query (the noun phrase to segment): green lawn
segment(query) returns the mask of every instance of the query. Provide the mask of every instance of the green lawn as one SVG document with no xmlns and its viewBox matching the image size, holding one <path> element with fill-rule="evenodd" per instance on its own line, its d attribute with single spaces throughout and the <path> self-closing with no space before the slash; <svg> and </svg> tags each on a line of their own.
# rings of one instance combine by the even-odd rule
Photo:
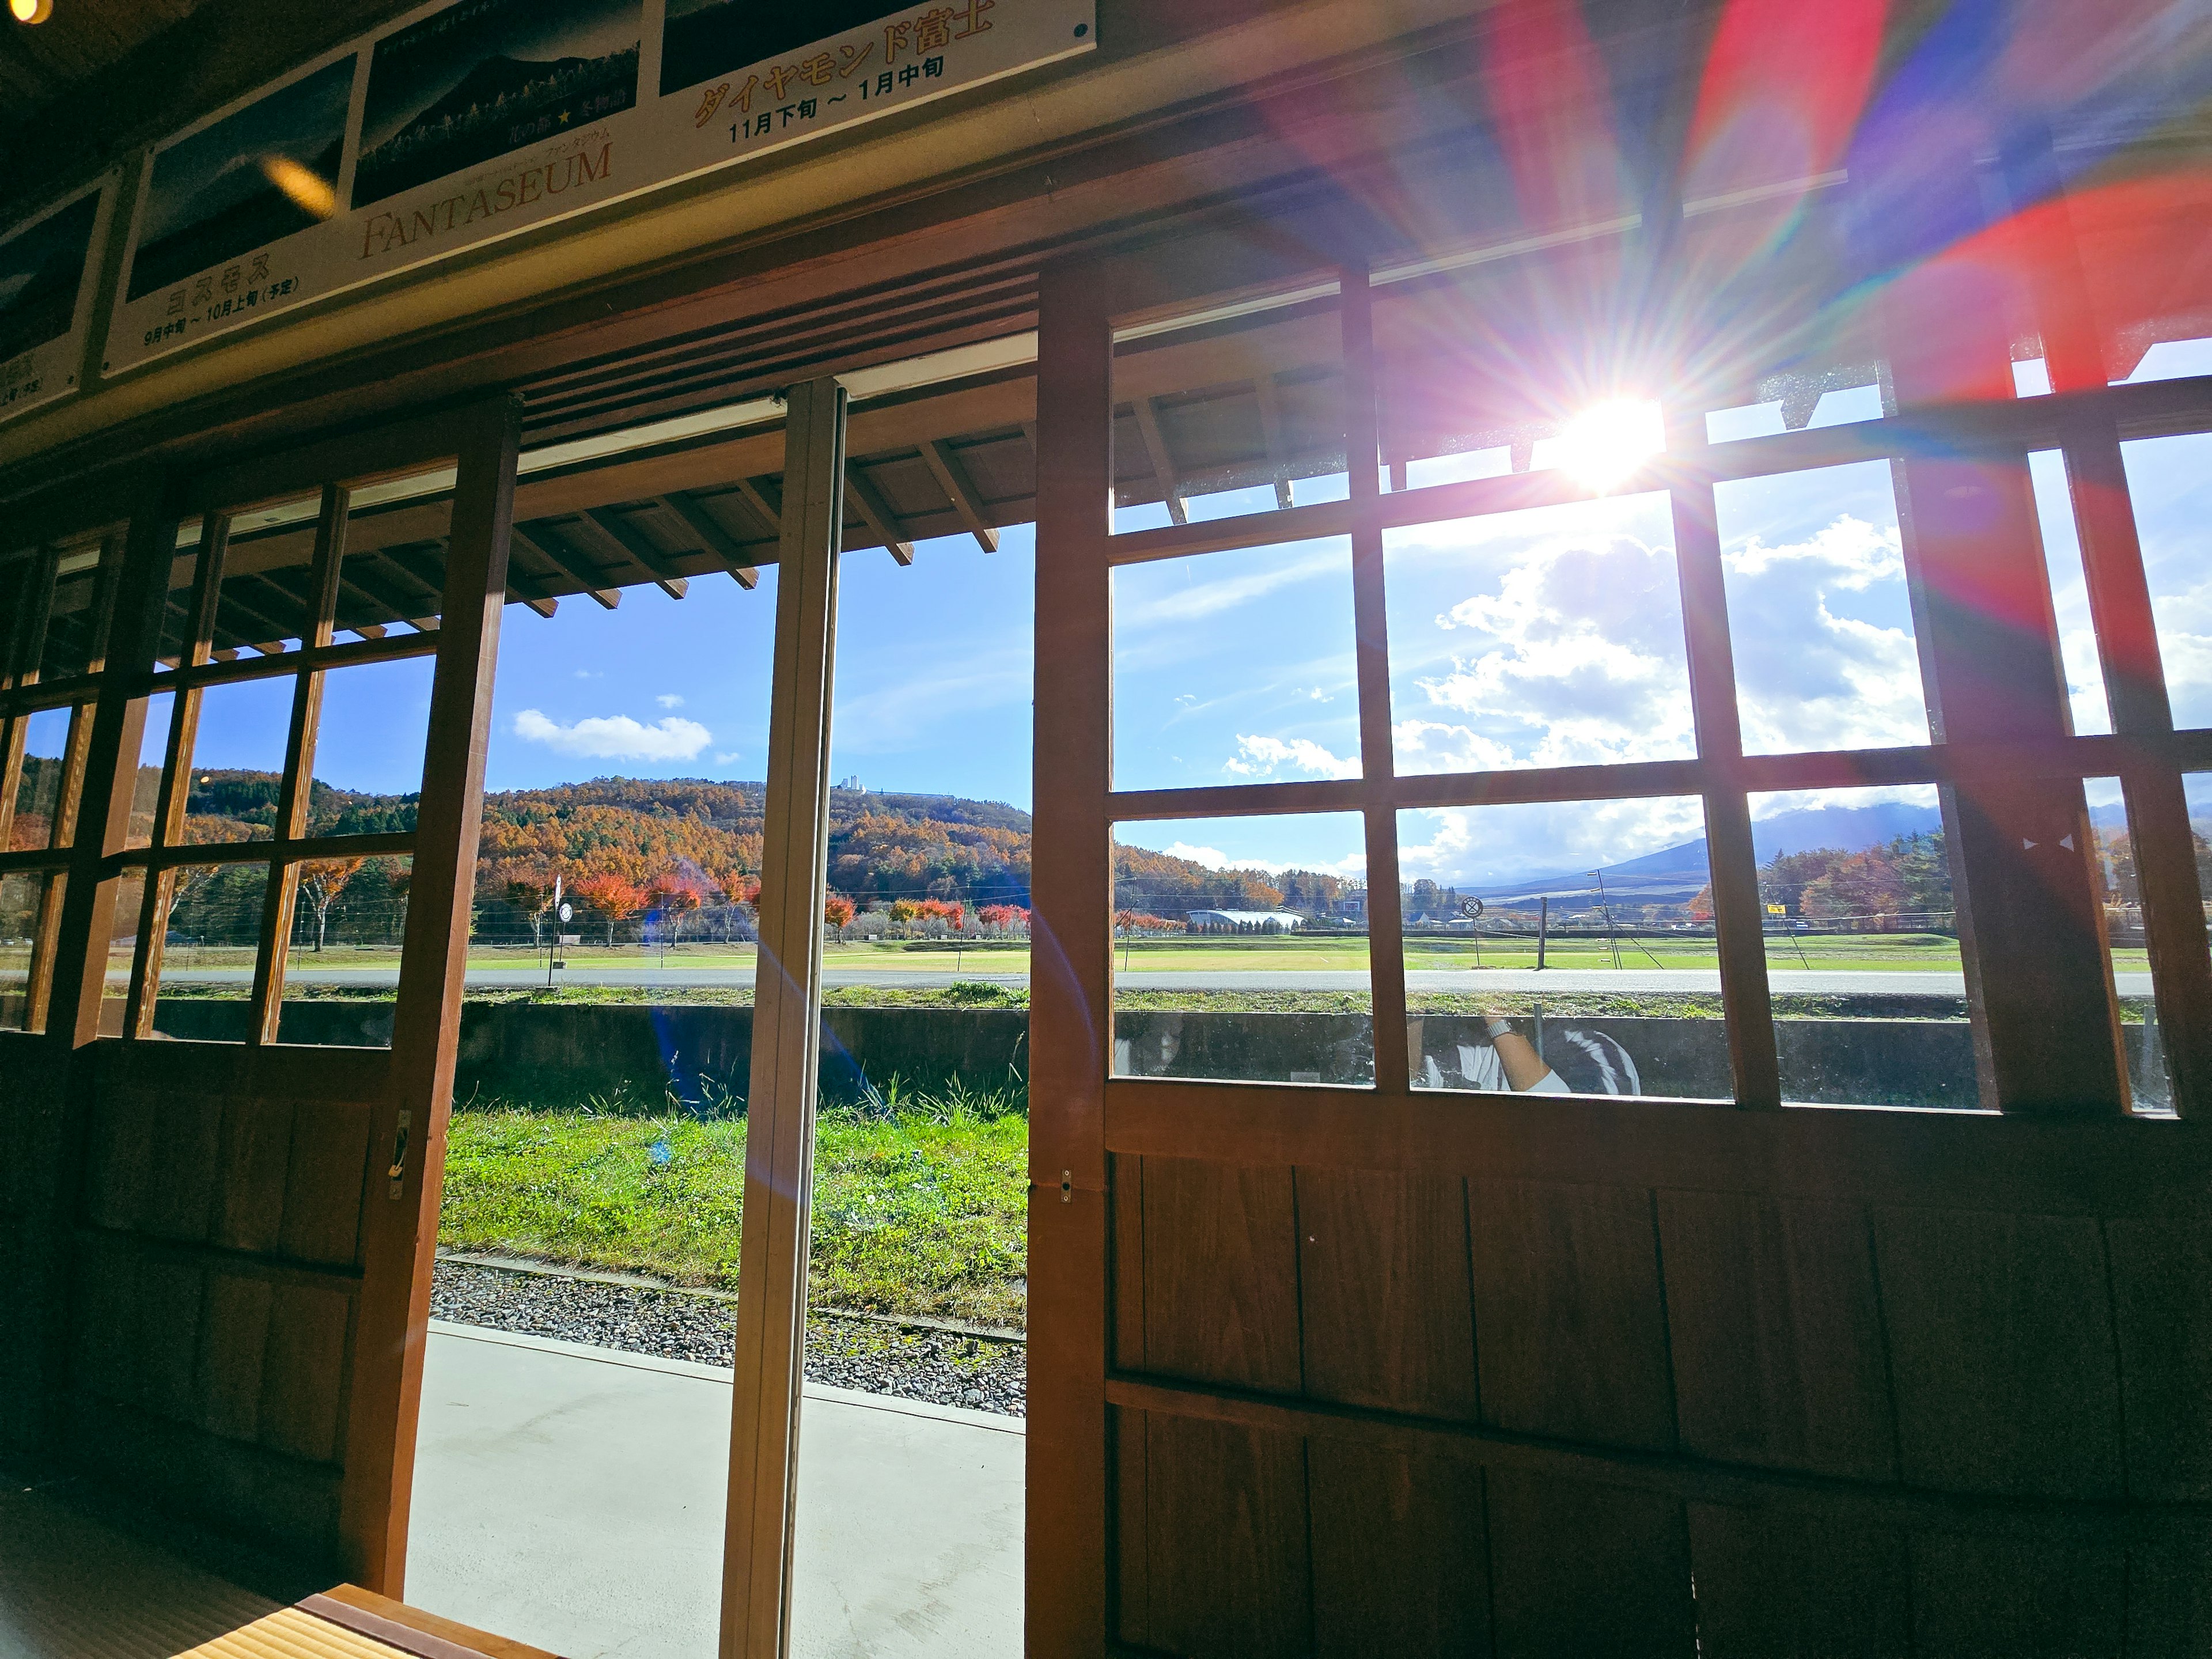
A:
<svg viewBox="0 0 2212 1659">
<path fill-rule="evenodd" d="M 440 1243 L 453 1249 L 515 1254 L 576 1265 L 647 1273 L 688 1285 L 737 1287 L 746 1127 L 743 1119 L 651 1118 L 501 1108 L 455 1112 L 449 1132 Z M 890 1120 L 865 1119 L 842 1109 L 823 1112 L 817 1146 L 809 1299 L 817 1306 L 954 1317 L 993 1325 L 1020 1327 L 1025 1315 L 1026 1118 L 1012 1113 L 989 1118 L 927 1100 Z M 666 1162 L 656 1162 L 653 1147 L 665 1141 Z"/>
</svg>

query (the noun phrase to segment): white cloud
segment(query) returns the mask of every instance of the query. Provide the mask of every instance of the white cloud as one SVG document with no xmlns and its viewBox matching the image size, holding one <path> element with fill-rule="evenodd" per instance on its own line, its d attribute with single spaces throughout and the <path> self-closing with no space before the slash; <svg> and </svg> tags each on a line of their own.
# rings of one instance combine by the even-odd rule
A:
<svg viewBox="0 0 2212 1659">
<path fill-rule="evenodd" d="M 742 756 L 737 751 L 718 752 L 714 758 L 714 763 L 718 767 L 733 764 L 740 759 Z"/>
<path fill-rule="evenodd" d="M 564 726 L 535 708 L 526 708 L 517 714 L 512 728 L 516 736 L 569 755 L 590 758 L 647 761 L 689 760 L 701 752 L 713 740 L 709 729 L 696 722 L 672 715 L 648 726 L 626 715 L 589 717 Z"/>
<path fill-rule="evenodd" d="M 655 697 L 656 702 L 664 708 L 673 709 L 684 706 L 685 700 L 680 694 L 662 694 Z"/>
<path fill-rule="evenodd" d="M 1360 775 L 1361 763 L 1358 758 L 1340 757 L 1321 744 L 1305 738 L 1285 740 L 1272 737 L 1238 734 L 1239 756 L 1224 763 L 1224 770 L 1240 776 L 1258 777 L 1272 775 L 1279 767 L 1286 767 L 1310 776 L 1336 779 L 1355 777 Z"/>
<path fill-rule="evenodd" d="M 1166 855 L 1185 860 L 1200 864 L 1209 869 L 1220 870 L 1229 867 L 1230 861 L 1226 855 L 1216 848 L 1176 842 L 1160 850 Z"/>
<path fill-rule="evenodd" d="M 580 668 L 574 671 L 574 677 L 581 679 L 605 678 L 605 671 L 594 671 Z"/>
</svg>

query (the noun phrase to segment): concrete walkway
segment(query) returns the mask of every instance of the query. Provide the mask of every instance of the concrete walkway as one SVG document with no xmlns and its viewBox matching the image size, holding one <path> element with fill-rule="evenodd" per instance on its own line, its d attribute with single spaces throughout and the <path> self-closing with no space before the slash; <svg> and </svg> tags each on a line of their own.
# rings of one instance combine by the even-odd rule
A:
<svg viewBox="0 0 2212 1659">
<path fill-rule="evenodd" d="M 425 1368 L 406 1594 L 410 1604 L 577 1659 L 710 1659 L 716 1650 L 732 1381 L 728 1370 L 433 1322 Z M 805 1659 L 1016 1655 L 1021 1650 L 1024 1440 L 1021 1420 L 808 1384 L 802 1402 L 793 1651 Z"/>
</svg>

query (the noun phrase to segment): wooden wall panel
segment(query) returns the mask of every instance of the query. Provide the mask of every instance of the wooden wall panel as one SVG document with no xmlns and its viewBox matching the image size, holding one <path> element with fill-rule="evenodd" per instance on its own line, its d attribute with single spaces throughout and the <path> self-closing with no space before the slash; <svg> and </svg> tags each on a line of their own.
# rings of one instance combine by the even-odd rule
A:
<svg viewBox="0 0 2212 1659">
<path fill-rule="evenodd" d="M 151 1172 L 159 1144 L 159 1102 L 151 1093 L 128 1090 L 101 1090 L 91 1110 L 88 1166 L 85 1177 L 86 1215 L 93 1225 L 126 1231 L 137 1229 L 146 1209 Z"/>
<path fill-rule="evenodd" d="M 89 1239 L 74 1257 L 70 1382 L 74 1389 L 88 1395 L 121 1401 L 134 1397 L 139 1322 L 138 1255 L 125 1246 Z"/>
<path fill-rule="evenodd" d="M 1668 1191 L 1657 1195 L 1668 1331 L 1683 1449 L 1715 1459 L 1876 1480 L 1895 1477 L 1896 1453 L 1884 1340 L 1875 1293 L 1869 1224 L 1858 1206 L 1760 1198 L 1751 1194 Z"/>
<path fill-rule="evenodd" d="M 280 1237 L 281 1252 L 292 1260 L 306 1263 L 350 1266 L 358 1257 L 362 1207 L 368 1170 L 369 1109 L 367 1105 L 321 1101 L 301 1103 L 294 1114 Z"/>
<path fill-rule="evenodd" d="M 1297 1393 L 1301 1386 L 1297 1241 L 1291 1173 L 1286 1169 L 1243 1169 L 1182 1160 L 1147 1158 L 1144 1169 L 1144 1285 L 1146 1368 L 1153 1373 L 1282 1393 Z"/>
<path fill-rule="evenodd" d="M 328 1559 L 335 1543 L 341 1475 L 334 1468 L 307 1463 L 208 1434 L 195 1427 L 153 1419 L 129 1406 L 80 1395 L 68 1400 L 63 1437 L 70 1458 L 119 1492 L 187 1513 L 268 1546 L 289 1560 Z"/>
<path fill-rule="evenodd" d="M 1295 1173 L 1304 1388 L 1311 1398 L 1472 1420 L 1479 1411 L 1464 1182 L 1456 1178 L 1302 1169 Z"/>
<path fill-rule="evenodd" d="M 2124 1650 L 2127 1571 L 2124 1544 L 1933 1534 L 1912 1540 L 1914 1629 L 1917 1651 L 1944 1659 L 2118 1659 Z"/>
<path fill-rule="evenodd" d="M 1488 1474 L 1488 1520 L 1496 1659 L 1556 1659 L 1567 1654 L 1603 1659 L 1692 1659 L 1696 1637 L 1686 1525 L 1680 1500 L 1660 1494 L 1556 1480 L 1522 1471 L 1492 1468 Z"/>
<path fill-rule="evenodd" d="M 259 1443 L 273 1450 L 308 1462 L 326 1462 L 337 1460 L 338 1428 L 345 1375 L 346 1339 L 352 1304 L 345 1294 L 308 1285 L 276 1286 L 272 1299 L 258 1413 Z"/>
<path fill-rule="evenodd" d="M 1483 1474 L 1474 1462 L 1393 1453 L 1318 1437 L 1307 1442 L 1311 1518 L 1315 1647 L 1319 1654 L 1351 1659 L 1392 1659 L 1414 1654 L 1465 1659 L 1490 1654 L 1488 1547 L 1485 1526 Z"/>
<path fill-rule="evenodd" d="M 137 1264 L 135 1365 L 138 1382 L 137 1401 L 147 1411 L 173 1421 L 187 1422 L 198 1419 L 198 1359 L 206 1274 L 199 1267 L 151 1256 Z"/>
<path fill-rule="evenodd" d="M 288 1100 L 233 1096 L 226 1106 L 217 1212 L 212 1237 L 221 1248 L 256 1254 L 274 1254 L 280 1243 L 295 1108 Z"/>
<path fill-rule="evenodd" d="M 2212 1653 L 2212 1526 L 2200 1520 L 2182 1522 L 2166 1522 L 2140 1530 L 2129 1550 L 2127 1571 L 2126 1650 L 2131 1659 L 2163 1659 L 2163 1656 L 2200 1656 Z"/>
<path fill-rule="evenodd" d="M 2212 1224 L 2123 1219 L 2106 1224 L 2123 1395 L 2128 1492 L 2136 1498 L 2212 1499 Z"/>
<path fill-rule="evenodd" d="M 1120 1369 L 1139 1371 L 1146 1366 L 1144 1273 L 1143 1158 L 1121 1155 L 1109 1159 L 1111 1200 L 1112 1317 L 1111 1344 L 1112 1363 Z"/>
<path fill-rule="evenodd" d="M 1147 1629 L 1152 1648 L 1198 1659 L 1276 1659 L 1311 1653 L 1309 1524 L 1304 1444 L 1297 1437 L 1242 1426 L 1146 1414 L 1146 1575 L 1149 1583 Z"/>
<path fill-rule="evenodd" d="M 252 1442 L 258 1434 L 264 1354 L 269 1340 L 273 1287 L 267 1279 L 217 1273 L 210 1274 L 196 1377 L 200 1425 L 210 1432 L 232 1439 Z"/>
<path fill-rule="evenodd" d="M 1148 1413 L 1141 1411 L 1115 1408 L 1109 1416 L 1115 1442 L 1114 1522 L 1112 1545 L 1115 1559 L 1114 1626 L 1122 1642 L 1139 1647 L 1150 1646 L 1150 1589 L 1147 1547 Z"/>
<path fill-rule="evenodd" d="M 179 1243 L 199 1243 L 208 1240 L 216 1205 L 223 1101 L 215 1095 L 179 1091 L 160 1101 L 154 1126 L 153 1164 L 143 1190 L 138 1230 L 155 1237 Z"/>
<path fill-rule="evenodd" d="M 1883 1210 L 1875 1214 L 1880 1282 L 1890 1340 L 1902 1477 L 1910 1484 L 1958 1492 L 2086 1498 L 2118 1497 L 2122 1488 L 2118 1382 L 2101 1231 L 2094 1220 L 1942 1211 Z"/>
<path fill-rule="evenodd" d="M 1905 1535 L 1834 1519 L 1692 1504 L 1687 1514 L 1696 1593 L 1700 1659 L 1905 1659 L 1911 1652 L 1911 1561 Z"/>
<path fill-rule="evenodd" d="M 1502 1427 L 1568 1438 L 1655 1449 L 1672 1448 L 1674 1414 L 1651 1195 L 1634 1188 L 1478 1180 L 1468 1184 L 1481 1399 L 1486 1419 Z"/>
</svg>

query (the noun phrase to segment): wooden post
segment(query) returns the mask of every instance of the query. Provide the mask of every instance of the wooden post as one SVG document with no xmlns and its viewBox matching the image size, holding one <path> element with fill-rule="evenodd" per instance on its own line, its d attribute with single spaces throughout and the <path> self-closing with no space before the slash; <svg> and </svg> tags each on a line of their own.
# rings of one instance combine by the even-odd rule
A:
<svg viewBox="0 0 2212 1659">
<path fill-rule="evenodd" d="M 392 1044 L 391 1089 L 371 1118 L 369 1173 L 362 1218 L 362 1278 L 352 1348 L 338 1545 L 350 1580 L 396 1600 L 403 1595 L 424 1349 L 466 954 L 519 444 L 519 406 L 503 398 L 483 408 L 460 450 Z"/>
<path fill-rule="evenodd" d="M 1379 516 L 1379 416 L 1370 289 L 1364 266 L 1346 266 L 1339 272 L 1348 495 L 1352 506 L 1353 595 L 1363 787 L 1369 799 L 1364 825 L 1369 900 L 1370 999 L 1376 1088 L 1386 1094 L 1403 1093 L 1410 1085 L 1406 983 L 1401 912 L 1397 817 L 1389 787 L 1394 770 L 1383 544 Z"/>
<path fill-rule="evenodd" d="M 1032 915 L 1029 1379 L 1026 1446 L 1025 1629 L 1027 1652 L 1076 1658 L 1104 1654 L 1108 1625 L 1107 1214 L 1103 1091 L 1111 1039 L 1112 837 L 1109 813 L 1112 685 L 1109 547 L 1112 459 L 1111 336 L 1097 273 L 1072 263 L 1047 268 L 1040 284 Z"/>
<path fill-rule="evenodd" d="M 775 653 L 748 1127 L 720 1638 L 722 1659 L 777 1659 L 787 1649 L 818 1048 L 835 619 L 844 475 L 845 392 L 833 379 L 798 385 L 788 394 Z"/>
<path fill-rule="evenodd" d="M 2011 1112 L 2056 1117 L 2113 1115 L 2126 1109 L 2126 1080 L 2083 789 L 2075 780 L 2013 778 L 1940 786 L 1984 1105 Z M 1940 745 L 2063 738 L 2070 726 L 2025 457 L 1960 450 L 1905 458 L 1893 464 L 1917 645 L 1933 735 Z M 1899 404 L 1906 410 L 1960 399 L 2010 400 L 2014 391 L 2002 305 L 1984 276 L 1937 267 L 1914 275 L 1892 293 L 1885 318 Z M 1972 168 L 1963 155 L 1952 163 L 1972 190 Z"/>
</svg>

